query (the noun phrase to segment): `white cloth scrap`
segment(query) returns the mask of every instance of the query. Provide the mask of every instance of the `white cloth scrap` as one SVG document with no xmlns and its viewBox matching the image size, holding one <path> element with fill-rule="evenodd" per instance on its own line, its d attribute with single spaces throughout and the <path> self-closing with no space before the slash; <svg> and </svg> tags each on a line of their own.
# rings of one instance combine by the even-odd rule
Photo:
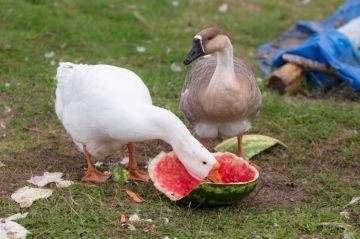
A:
<svg viewBox="0 0 360 239">
<path fill-rule="evenodd" d="M 56 182 L 56 186 L 60 188 L 68 187 L 74 183 L 73 181 L 69 180 L 63 180 Z"/>
<path fill-rule="evenodd" d="M 350 205 L 358 203 L 360 200 L 360 196 L 356 196 L 358 197 L 353 197 L 351 201 L 350 201 L 348 205 Z"/>
<path fill-rule="evenodd" d="M 50 197 L 53 191 L 50 189 L 33 188 L 26 186 L 24 187 L 19 189 L 14 193 L 11 196 L 12 199 L 18 203 L 19 203 L 21 208 L 26 207 L 30 207 L 34 201 L 43 198 L 45 198 Z"/>
<path fill-rule="evenodd" d="M 52 172 L 54 173 L 47 172 L 43 172 L 45 173 L 41 176 L 35 176 L 30 178 L 27 182 L 31 183 L 39 187 L 43 187 L 48 184 L 54 182 L 55 182 L 58 187 L 65 187 L 69 186 L 74 183 L 71 181 L 62 179 L 63 173 L 59 172 Z"/>
<path fill-rule="evenodd" d="M 29 231 L 19 224 L 13 221 L 6 219 L 1 219 L 0 217 L 0 238 L 3 239 L 25 239 Z"/>
<path fill-rule="evenodd" d="M 18 213 L 8 217 L 6 220 L 16 221 L 16 220 L 27 217 L 28 213 L 28 212 L 24 213 Z"/>
</svg>

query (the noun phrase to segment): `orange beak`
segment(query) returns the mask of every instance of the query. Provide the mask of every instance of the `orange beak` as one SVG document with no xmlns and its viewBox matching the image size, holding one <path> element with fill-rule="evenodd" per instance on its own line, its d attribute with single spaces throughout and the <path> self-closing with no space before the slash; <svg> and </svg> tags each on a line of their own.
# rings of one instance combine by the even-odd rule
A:
<svg viewBox="0 0 360 239">
<path fill-rule="evenodd" d="M 217 162 L 212 169 L 206 178 L 210 181 L 214 183 L 220 183 L 222 182 L 218 169 L 219 171 L 220 166 L 221 165 Z"/>
</svg>

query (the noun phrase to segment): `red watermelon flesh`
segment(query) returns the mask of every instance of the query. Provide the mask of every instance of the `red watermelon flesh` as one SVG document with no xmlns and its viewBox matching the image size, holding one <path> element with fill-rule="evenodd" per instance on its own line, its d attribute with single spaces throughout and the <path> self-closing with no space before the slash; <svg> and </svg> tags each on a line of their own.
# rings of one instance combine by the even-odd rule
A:
<svg viewBox="0 0 360 239">
<path fill-rule="evenodd" d="M 160 189 L 171 198 L 176 200 L 187 195 L 203 182 L 192 177 L 187 171 L 176 155 L 173 153 L 162 153 L 157 160 L 157 162 L 153 163 L 149 169 L 150 175 L 158 189 Z M 231 153 L 215 153 L 214 155 L 220 164 L 219 173 L 221 177 L 223 184 L 247 182 L 252 181 L 256 176 L 256 172 L 248 162 Z"/>
<path fill-rule="evenodd" d="M 223 154 L 219 154 L 215 155 L 216 160 L 217 159 L 220 164 L 219 173 L 221 177 L 222 182 L 225 183 L 248 182 L 254 179 L 256 175 L 256 172 L 250 167 L 249 166 L 248 162 L 240 158 L 235 158 L 235 155 L 230 153 L 221 153 Z"/>
<path fill-rule="evenodd" d="M 155 170 L 156 177 L 158 181 L 156 182 L 163 188 L 166 190 L 169 190 L 183 196 L 187 195 L 190 192 L 202 182 L 192 177 L 187 171 L 183 165 L 175 154 L 164 154 L 164 156 L 159 163 L 157 163 L 154 170 Z"/>
</svg>

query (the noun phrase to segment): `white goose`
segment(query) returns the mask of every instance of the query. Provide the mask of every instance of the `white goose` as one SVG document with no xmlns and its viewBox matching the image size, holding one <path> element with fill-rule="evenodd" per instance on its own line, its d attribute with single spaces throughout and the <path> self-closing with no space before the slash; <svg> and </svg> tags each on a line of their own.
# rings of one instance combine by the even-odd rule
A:
<svg viewBox="0 0 360 239">
<path fill-rule="evenodd" d="M 57 115 L 79 149 L 85 154 L 88 167 L 87 173 L 81 180 L 86 181 L 104 182 L 112 175 L 103 173 L 95 169 L 91 157 L 98 157 L 119 150 L 122 144 L 127 144 L 129 152 L 129 169 L 132 179 L 148 181 L 147 173 L 140 171 L 137 167 L 135 156 L 134 142 L 155 139 L 160 139 L 169 143 L 191 175 L 199 179 L 208 178 L 213 181 L 219 181 L 218 169 L 219 165 L 213 155 L 204 148 L 191 134 L 182 122 L 174 114 L 167 110 L 152 105 L 151 97 L 147 88 L 143 82 L 135 73 L 126 69 L 108 65 L 86 65 L 67 63 L 60 63 L 57 72 L 57 83 L 55 109 Z"/>
<path fill-rule="evenodd" d="M 206 146 L 205 138 L 215 138 L 219 136 L 230 137 L 237 136 L 238 142 L 238 155 L 246 159 L 242 144 L 242 134 L 251 127 L 251 122 L 259 113 L 261 102 L 261 94 L 255 80 L 254 74 L 249 66 L 242 60 L 233 56 L 233 48 L 230 40 L 227 34 L 221 29 L 215 27 L 211 27 L 203 30 L 196 34 L 193 40 L 193 46 L 183 64 L 189 64 L 198 58 L 207 54 L 216 53 L 216 56 L 211 56 L 202 58 L 194 64 L 187 74 L 180 101 L 180 109 L 189 120 L 195 127 L 196 134 L 201 138 Z"/>
</svg>

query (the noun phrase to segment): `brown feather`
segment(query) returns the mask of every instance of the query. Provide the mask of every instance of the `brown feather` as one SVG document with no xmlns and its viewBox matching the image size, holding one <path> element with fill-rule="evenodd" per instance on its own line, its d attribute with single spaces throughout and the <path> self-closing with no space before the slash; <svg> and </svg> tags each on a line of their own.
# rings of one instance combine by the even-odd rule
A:
<svg viewBox="0 0 360 239">
<path fill-rule="evenodd" d="M 250 67 L 245 62 L 238 58 L 234 58 L 234 67 L 236 79 L 238 84 L 234 84 L 232 88 L 219 88 L 218 95 L 207 96 L 206 89 L 214 73 L 217 63 L 217 58 L 212 56 L 199 59 L 192 67 L 188 73 L 185 80 L 180 101 L 180 109 L 191 123 L 200 122 L 224 122 L 246 120 L 250 121 L 258 115 L 261 104 L 261 94 L 259 90 L 253 73 Z M 212 107 L 204 107 L 206 103 Z"/>
</svg>

